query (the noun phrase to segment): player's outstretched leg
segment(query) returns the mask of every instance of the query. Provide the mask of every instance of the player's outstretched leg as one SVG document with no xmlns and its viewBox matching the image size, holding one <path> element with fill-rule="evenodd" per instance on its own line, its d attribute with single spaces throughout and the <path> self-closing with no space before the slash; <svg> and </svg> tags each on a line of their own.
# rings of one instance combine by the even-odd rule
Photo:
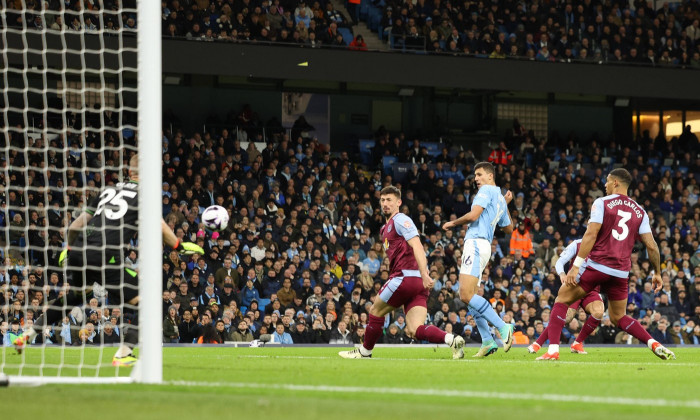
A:
<svg viewBox="0 0 700 420">
<path fill-rule="evenodd" d="M 338 353 L 340 357 L 351 359 L 372 358 L 372 351 L 376 343 L 383 333 L 384 317 L 381 317 L 370 314 L 369 317 L 369 321 L 365 332 L 365 336 L 363 341 L 363 345 L 352 350 L 345 351 L 341 351 Z"/>
<path fill-rule="evenodd" d="M 560 302 L 556 302 L 553 307 L 551 312 L 550 321 L 547 328 L 550 344 L 546 354 L 537 358 L 536 360 L 559 360 L 559 339 L 565 322 L 568 305 Z"/>
<path fill-rule="evenodd" d="M 133 349 L 138 342 L 138 327 L 126 323 L 122 328 L 124 336 L 123 342 L 113 357 L 112 365 L 120 367 L 133 367 L 138 359 L 133 354 Z"/>
<path fill-rule="evenodd" d="M 638 322 L 625 314 L 619 321 L 617 325 L 619 328 L 625 331 L 647 345 L 655 355 L 663 360 L 676 359 L 675 354 L 660 343 L 652 338 L 643 326 Z"/>
<path fill-rule="evenodd" d="M 498 316 L 489 302 L 481 296 L 474 294 L 469 301 L 468 306 L 473 313 L 477 313 L 477 312 L 498 329 L 500 335 L 503 342 L 503 347 L 505 352 L 509 351 L 512 345 L 513 339 L 513 327 L 511 324 L 507 324 Z"/>
<path fill-rule="evenodd" d="M 471 357 L 480 358 L 488 356 L 496 352 L 498 347 L 492 335 L 491 335 L 487 320 L 481 314 L 477 312 L 473 316 L 482 339 L 482 344 L 478 352 Z"/>
<path fill-rule="evenodd" d="M 547 340 L 548 338 L 548 327 L 546 327 L 536 341 L 530 345 L 529 345 L 527 349 L 529 353 L 534 354 L 536 354 L 541 348 Z"/>
<path fill-rule="evenodd" d="M 421 325 L 416 328 L 415 334 L 415 338 L 422 341 L 427 341 L 436 344 L 447 344 L 452 349 L 453 355 L 453 359 L 458 359 L 463 358 L 463 348 L 465 341 L 461 336 L 448 333 L 432 325 Z"/>
<path fill-rule="evenodd" d="M 597 328 L 601 320 L 592 315 L 590 315 L 587 319 L 584 325 L 575 340 L 572 344 L 570 348 L 572 353 L 583 354 L 588 354 L 584 349 L 583 344 L 584 340 Z"/>
</svg>

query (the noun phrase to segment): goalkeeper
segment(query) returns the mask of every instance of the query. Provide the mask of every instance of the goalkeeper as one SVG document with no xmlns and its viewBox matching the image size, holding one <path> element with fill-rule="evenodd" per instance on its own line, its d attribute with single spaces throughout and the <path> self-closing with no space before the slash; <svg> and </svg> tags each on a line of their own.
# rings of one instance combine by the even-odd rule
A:
<svg viewBox="0 0 700 420">
<path fill-rule="evenodd" d="M 123 266 L 125 250 L 138 231 L 138 159 L 135 155 L 130 158 L 129 181 L 106 187 L 98 196 L 94 198 L 87 208 L 68 228 L 66 240 L 67 246 L 59 256 L 59 266 L 66 266 L 67 282 L 69 286 L 62 296 L 49 304 L 49 308 L 22 337 L 15 340 L 15 346 L 19 353 L 25 344 L 33 341 L 34 337 L 46 327 L 63 319 L 63 304 L 69 307 L 85 305 L 87 295 L 91 293 L 101 301 L 108 295 L 110 305 L 130 305 L 135 308 L 138 304 L 138 272 Z M 113 358 L 113 366 L 132 366 L 136 360 L 132 353 L 132 348 L 138 343 L 138 332 L 133 325 L 123 325 L 121 329 L 122 344 Z M 163 243 L 182 254 L 204 253 L 202 248 L 192 243 L 181 243 L 166 223 L 161 220 Z M 153 282 L 161 279 L 148 279 Z"/>
</svg>

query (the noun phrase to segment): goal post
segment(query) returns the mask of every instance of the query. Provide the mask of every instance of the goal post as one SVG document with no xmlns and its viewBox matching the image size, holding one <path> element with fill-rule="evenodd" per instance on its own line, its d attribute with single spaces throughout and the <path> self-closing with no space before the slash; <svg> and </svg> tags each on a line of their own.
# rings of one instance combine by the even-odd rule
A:
<svg viewBox="0 0 700 420">
<path fill-rule="evenodd" d="M 142 320 L 139 331 L 139 341 L 141 346 L 139 367 L 135 372 L 135 380 L 146 383 L 158 383 L 162 381 L 162 307 L 160 303 L 162 268 L 160 264 L 162 254 L 161 211 L 147 211 L 162 208 L 161 187 L 162 173 L 161 166 L 162 144 L 162 79 L 161 16 L 160 2 L 149 0 L 138 0 L 138 12 L 140 21 L 147 24 L 139 25 L 138 42 L 138 105 L 140 196 L 140 204 L 139 223 L 140 260 L 144 263 L 139 274 L 140 278 L 139 290 L 140 298 L 139 309 Z"/>
<path fill-rule="evenodd" d="M 161 181 L 162 177 L 161 12 L 159 1 L 143 0 L 118 1 L 82 0 L 68 7 L 65 3 L 21 0 L 0 0 L 0 113 L 0 311 L 0 321 L 4 321 L 0 346 L 0 378 L 9 378 L 9 384 L 162 382 L 162 321 L 161 290 L 162 284 Z M 66 245 L 68 226 L 106 184 L 126 181 L 128 156 L 135 151 L 139 154 L 138 233 L 129 243 L 138 253 L 138 263 L 122 258 L 119 268 L 138 271 L 138 316 L 129 317 L 130 322 L 138 320 L 137 364 L 132 368 L 112 367 L 112 358 L 120 343 L 124 344 L 126 318 L 123 311 L 137 308 L 110 303 L 108 293 L 91 312 L 92 287 L 83 291 L 81 304 L 49 299 L 62 296 L 66 270 L 58 265 L 59 255 Z M 64 320 L 50 325 L 18 355 L 12 344 L 12 316 L 21 319 L 20 330 L 31 328 L 34 314 L 46 313 L 48 309 L 59 310 Z M 102 345 L 105 324 L 114 325 L 122 334 L 116 344 Z M 89 320 L 88 312 L 103 314 L 118 308 L 122 311 L 120 318 Z M 76 338 L 88 330 L 98 345 L 76 345 Z M 43 8 L 44 4 L 60 5 L 60 9 Z M 53 272 L 61 279 L 53 285 Z M 86 263 L 85 269 L 101 269 Z M 32 305 L 34 296 L 43 301 Z M 94 331 L 85 327 L 94 321 Z"/>
</svg>

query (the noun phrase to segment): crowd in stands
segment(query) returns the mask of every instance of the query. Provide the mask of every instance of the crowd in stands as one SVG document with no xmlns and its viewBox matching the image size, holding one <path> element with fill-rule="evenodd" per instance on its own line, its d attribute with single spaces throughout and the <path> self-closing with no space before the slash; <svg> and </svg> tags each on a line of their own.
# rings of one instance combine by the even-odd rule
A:
<svg viewBox="0 0 700 420">
<path fill-rule="evenodd" d="M 414 49 L 459 54 L 472 54 L 491 58 L 522 57 L 540 61 L 583 61 L 690 67 L 700 68 L 700 4 L 694 1 L 665 3 L 658 9 L 654 7 L 655 2 L 638 0 L 633 2 L 606 2 L 593 0 L 546 3 L 527 1 L 472 1 L 461 4 L 438 0 L 418 0 L 414 2 L 397 2 L 389 0 L 384 5 L 380 28 L 390 35 L 394 48 Z"/>
<path fill-rule="evenodd" d="M 375 134 L 374 161 L 365 167 L 348 151 L 334 151 L 314 138 L 276 133 L 260 151 L 252 141 L 245 148 L 230 130 L 190 133 L 165 131 L 162 142 L 162 216 L 180 239 L 197 243 L 205 249 L 205 255 L 184 256 L 165 248 L 163 256 L 163 340 L 176 343 L 250 341 L 268 333 L 280 343 L 359 343 L 362 339 L 370 305 L 388 277 L 388 264 L 378 233 L 385 220 L 378 207 L 378 192 L 388 184 L 398 185 L 403 193 L 402 211 L 412 216 L 421 235 L 432 276 L 437 280 L 428 302 L 429 323 L 479 343 L 479 334 L 465 304 L 458 299 L 458 272 L 465 229 L 443 232 L 442 223 L 467 212 L 474 196 L 473 165 L 484 158 L 496 164 L 496 183 L 515 194 L 509 210 L 517 228 L 512 237 L 498 232 L 480 290 L 506 322 L 514 323 L 517 343 L 532 343 L 545 327 L 560 284 L 554 265 L 562 249 L 584 233 L 593 199 L 603 196 L 605 175 L 614 165 L 628 168 L 635 179 L 629 194 L 647 210 L 662 257 L 663 290 L 657 295 L 651 291 L 649 261 L 642 250 L 632 256 L 628 313 L 637 319 L 662 343 L 700 344 L 700 203 L 698 138 L 687 129 L 681 137 L 649 139 L 648 132 L 626 145 L 609 138 L 560 138 L 555 131 L 545 141 L 516 122 L 493 152 L 480 155 L 445 147 L 436 155 L 428 154 L 421 140 L 381 129 Z M 44 303 L 62 293 L 63 274 L 57 267 L 58 254 L 64 246 L 64 227 L 79 215 L 85 202 L 104 185 L 118 181 L 119 173 L 100 169 L 126 163 L 133 150 L 108 147 L 99 153 L 99 137 L 53 138 L 49 144 L 66 153 L 38 153 L 45 147 L 42 138 L 28 139 L 14 134 L 3 158 L 1 236 L 9 242 L 2 248 L 4 265 L 0 269 L 2 331 L 6 345 L 11 331 L 25 328 L 42 312 Z M 74 344 L 118 341 L 122 318 L 135 316 L 92 298 L 84 306 L 67 313 L 62 325 L 51 326 L 39 340 Z M 204 208 L 217 203 L 229 209 L 232 217 L 225 232 L 208 232 L 198 219 Z M 630 343 L 634 340 L 605 320 L 587 341 L 594 343 Z M 403 331 L 406 321 L 400 308 L 387 319 L 383 343 L 408 343 Z M 383 156 L 395 156 L 399 161 L 412 164 L 412 171 L 398 184 L 378 163 Z M 583 312 L 565 328 L 562 341 L 571 341 L 583 324 Z M 136 238 L 125 259 L 129 267 L 138 270 L 139 262 Z M 664 167 L 662 158 L 672 158 L 672 166 Z"/>
<path fill-rule="evenodd" d="M 162 36 L 205 41 L 216 41 L 294 44 L 315 48 L 332 47 L 366 50 L 366 45 L 352 35 L 352 26 L 361 18 L 388 39 L 392 48 L 493 58 L 524 58 L 540 61 L 568 62 L 619 63 L 688 68 L 700 68 L 700 5 L 697 1 L 667 2 L 657 9 L 654 2 L 639 0 L 631 2 L 587 0 L 547 3 L 531 1 L 468 1 L 463 3 L 437 0 L 418 0 L 414 2 L 398 2 L 393 0 L 363 1 L 361 6 L 351 2 L 347 4 L 350 17 L 336 10 L 330 0 L 163 0 L 162 5 Z M 113 13 L 118 7 L 118 1 L 51 1 L 27 0 L 23 11 L 19 0 L 8 0 L 7 25 L 18 27 L 95 31 L 101 28 L 112 30 L 137 28 L 137 16 L 133 13 Z M 42 4 L 46 4 L 46 13 L 40 13 Z M 366 13 L 367 7 L 377 14 Z"/>
</svg>

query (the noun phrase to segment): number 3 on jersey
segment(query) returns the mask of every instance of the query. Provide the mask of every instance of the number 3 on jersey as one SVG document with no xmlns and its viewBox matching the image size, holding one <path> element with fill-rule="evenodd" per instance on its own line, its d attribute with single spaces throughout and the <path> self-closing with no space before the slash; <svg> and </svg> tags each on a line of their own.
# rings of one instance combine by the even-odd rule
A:
<svg viewBox="0 0 700 420">
<path fill-rule="evenodd" d="M 97 209 L 94 215 L 97 216 L 104 211 L 105 215 L 108 219 L 115 220 L 122 218 L 128 210 L 128 204 L 124 199 L 124 197 L 129 198 L 135 197 L 137 193 L 134 191 L 129 191 L 125 190 L 117 192 L 116 190 L 110 189 L 106 189 L 100 196 L 101 200 L 98 204 Z M 110 208 L 105 208 L 106 204 L 110 204 L 111 206 L 115 206 L 119 209 L 116 211 Z"/>
<path fill-rule="evenodd" d="M 631 212 L 626 212 L 619 209 L 617 213 L 621 218 L 618 223 L 618 225 L 621 229 L 621 232 L 619 232 L 615 229 L 612 229 L 612 234 L 613 238 L 619 241 L 622 241 L 626 239 L 629 233 L 629 229 L 626 223 L 631 218 L 632 214 Z"/>
</svg>

